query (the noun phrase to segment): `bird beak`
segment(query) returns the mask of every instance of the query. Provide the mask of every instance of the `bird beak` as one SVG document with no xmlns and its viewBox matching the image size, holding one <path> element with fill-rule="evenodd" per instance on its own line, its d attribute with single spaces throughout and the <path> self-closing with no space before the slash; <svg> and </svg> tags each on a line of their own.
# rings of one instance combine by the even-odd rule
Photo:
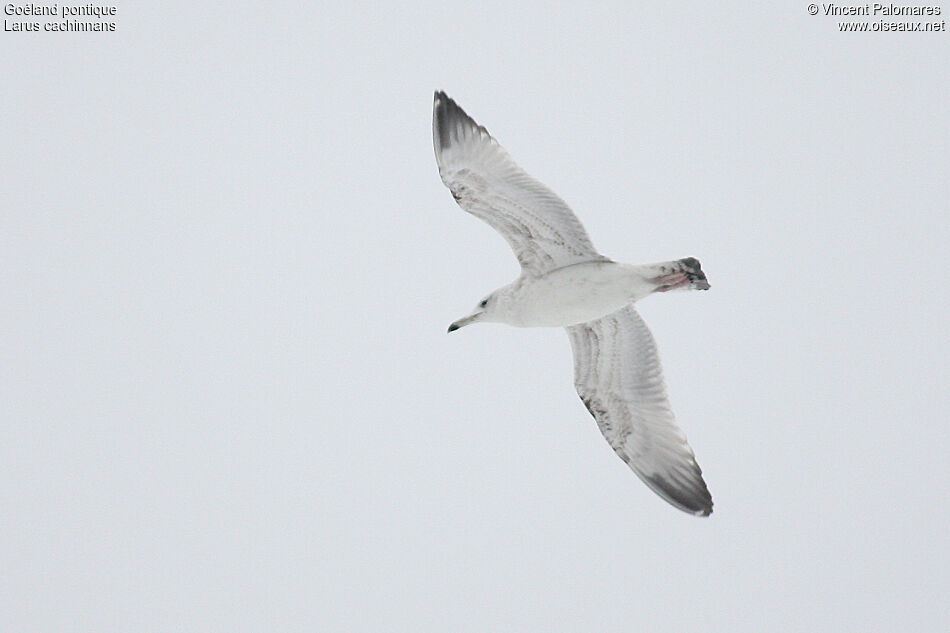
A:
<svg viewBox="0 0 950 633">
<path fill-rule="evenodd" d="M 448 328 L 447 332 L 450 333 L 478 320 L 482 313 L 478 312 L 458 320 L 452 323 Z"/>
</svg>

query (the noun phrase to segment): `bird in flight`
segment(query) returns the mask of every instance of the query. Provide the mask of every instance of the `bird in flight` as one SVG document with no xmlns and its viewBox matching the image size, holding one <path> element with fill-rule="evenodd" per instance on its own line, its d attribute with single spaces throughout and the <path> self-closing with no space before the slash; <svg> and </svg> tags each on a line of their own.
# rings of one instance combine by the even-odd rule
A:
<svg viewBox="0 0 950 633">
<path fill-rule="evenodd" d="M 507 240 L 522 268 L 518 279 L 483 298 L 472 313 L 449 325 L 449 333 L 476 322 L 498 322 L 520 327 L 565 327 L 573 350 L 575 387 L 611 447 L 648 487 L 679 510 L 706 517 L 714 505 L 692 451 L 670 408 L 654 338 L 634 307 L 635 302 L 653 293 L 684 289 L 706 290 L 710 287 L 696 258 L 642 265 L 620 264 L 598 253 L 577 217 L 557 195 L 522 170 L 485 128 L 479 125 L 441 90 L 434 95 L 433 130 L 435 154 L 441 178 L 461 208 L 488 223 Z"/>
</svg>

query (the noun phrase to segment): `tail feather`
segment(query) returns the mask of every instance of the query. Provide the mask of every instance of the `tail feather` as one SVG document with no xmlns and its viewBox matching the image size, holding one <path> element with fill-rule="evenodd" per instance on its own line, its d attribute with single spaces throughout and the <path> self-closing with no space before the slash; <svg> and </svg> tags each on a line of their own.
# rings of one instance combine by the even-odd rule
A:
<svg viewBox="0 0 950 633">
<path fill-rule="evenodd" d="M 690 283 L 689 288 L 699 290 L 708 290 L 710 287 L 705 274 L 702 270 L 701 265 L 698 259 L 691 257 L 681 259 L 676 262 L 684 266 L 684 271 Z"/>
<path fill-rule="evenodd" d="M 708 290 L 710 285 L 698 259 L 691 257 L 654 265 L 657 275 L 652 281 L 657 284 L 656 292 L 664 292 L 680 289 L 703 290 Z"/>
</svg>

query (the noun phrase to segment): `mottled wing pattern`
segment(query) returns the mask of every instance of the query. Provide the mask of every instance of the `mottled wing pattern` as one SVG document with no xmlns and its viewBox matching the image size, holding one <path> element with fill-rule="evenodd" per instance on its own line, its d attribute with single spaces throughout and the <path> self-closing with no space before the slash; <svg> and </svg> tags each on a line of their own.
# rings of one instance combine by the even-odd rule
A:
<svg viewBox="0 0 950 633">
<path fill-rule="evenodd" d="M 674 506 L 686 512 L 705 516 L 712 512 L 712 499 L 684 434 L 676 425 L 668 400 L 655 342 L 648 328 L 634 308 L 630 306 L 597 320 L 567 328 L 574 355 L 576 389 L 612 448 L 649 487 Z"/>
<path fill-rule="evenodd" d="M 607 259 L 597 253 L 583 227 L 568 206 L 549 189 L 526 174 L 488 132 L 474 121 L 450 98 L 442 92 L 435 92 L 433 121 L 434 148 L 441 178 L 463 209 L 487 222 L 507 240 L 524 270 L 531 275 L 540 275 L 557 268 L 586 261 Z"/>
</svg>

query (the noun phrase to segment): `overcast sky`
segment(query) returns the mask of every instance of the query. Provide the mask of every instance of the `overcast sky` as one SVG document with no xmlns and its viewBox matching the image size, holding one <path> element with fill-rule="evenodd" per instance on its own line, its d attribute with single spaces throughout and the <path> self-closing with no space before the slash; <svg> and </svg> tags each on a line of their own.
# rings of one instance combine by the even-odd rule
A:
<svg viewBox="0 0 950 633">
<path fill-rule="evenodd" d="M 126 2 L 118 5 L 115 33 L 0 33 L 0 471 L 0 630 L 20 633 L 337 631 L 349 633 L 948 631 L 950 505 L 948 203 L 950 199 L 950 33 L 839 33 L 836 18 L 809 15 L 806 2 L 620 3 L 595 9 L 571 3 L 514 7 L 512 2 L 452 2 L 398 11 L 373 3 Z M 674 410 L 696 453 L 717 505 L 708 520 L 678 512 L 651 493 L 613 453 L 573 390 L 571 350 L 563 330 L 478 325 L 448 336 L 445 327 L 519 272 L 508 245 L 487 226 L 460 210 L 439 180 L 430 140 L 434 89 L 444 89 L 495 135 L 521 165 L 571 204 L 603 254 L 631 263 L 698 257 L 713 289 L 649 297 L 639 305 L 658 342 Z"/>
</svg>

